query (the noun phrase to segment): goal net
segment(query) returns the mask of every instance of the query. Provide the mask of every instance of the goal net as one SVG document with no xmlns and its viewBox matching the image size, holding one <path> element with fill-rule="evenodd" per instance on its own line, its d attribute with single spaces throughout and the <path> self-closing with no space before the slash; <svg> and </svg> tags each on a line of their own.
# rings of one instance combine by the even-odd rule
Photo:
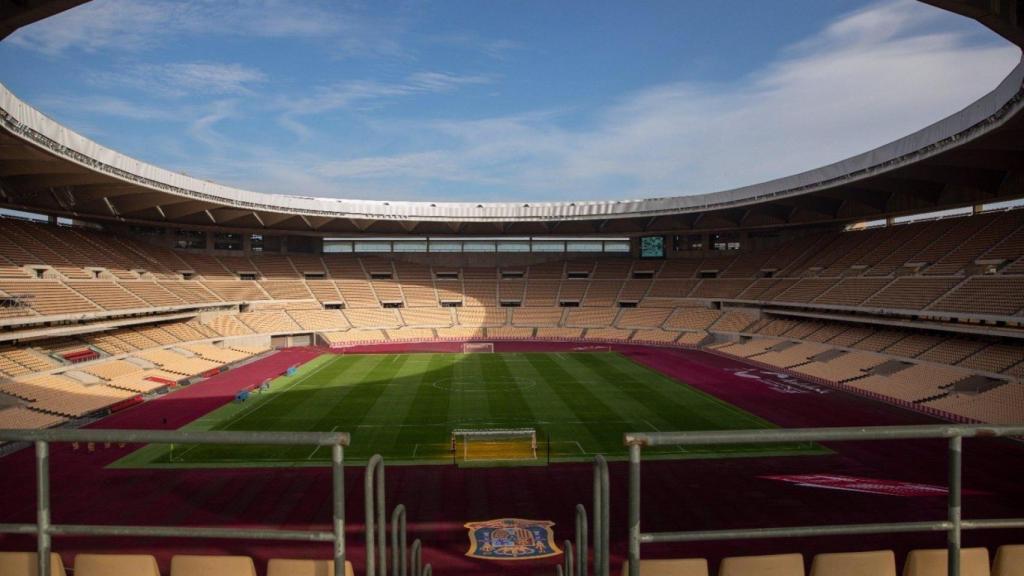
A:
<svg viewBox="0 0 1024 576">
<path fill-rule="evenodd" d="M 480 342 L 467 342 L 462 344 L 462 353 L 494 353 L 494 344 L 489 342 L 484 343 Z"/>
<path fill-rule="evenodd" d="M 451 451 L 455 460 L 465 462 L 481 462 L 533 460 L 537 459 L 537 437 L 536 430 L 531 428 L 522 428 L 518 429 L 454 429 L 451 435 Z"/>
</svg>

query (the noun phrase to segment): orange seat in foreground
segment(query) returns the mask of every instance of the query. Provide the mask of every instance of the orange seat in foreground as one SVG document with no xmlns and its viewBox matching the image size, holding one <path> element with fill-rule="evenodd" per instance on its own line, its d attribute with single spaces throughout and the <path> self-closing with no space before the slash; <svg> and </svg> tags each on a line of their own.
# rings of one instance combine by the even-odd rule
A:
<svg viewBox="0 0 1024 576">
<path fill-rule="evenodd" d="M 334 576 L 334 560 L 328 560 L 280 559 L 272 559 L 268 561 L 267 576 Z M 354 576 L 354 571 L 351 562 L 345 561 L 345 576 Z"/>
</svg>

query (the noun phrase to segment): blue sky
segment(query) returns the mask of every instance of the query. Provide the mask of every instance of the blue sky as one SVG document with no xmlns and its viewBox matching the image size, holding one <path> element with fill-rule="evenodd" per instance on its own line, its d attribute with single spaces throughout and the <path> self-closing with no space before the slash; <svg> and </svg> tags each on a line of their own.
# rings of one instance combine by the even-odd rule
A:
<svg viewBox="0 0 1024 576">
<path fill-rule="evenodd" d="M 823 165 L 881 145 L 956 111 L 993 88 L 1019 60 L 1020 52 L 976 23 L 909 0 L 813 0 L 706 2 L 683 0 L 636 2 L 585 1 L 315 2 L 203 0 L 97 0 L 24 29 L 0 44 L 0 81 L 45 113 L 106 146 L 169 169 L 253 190 L 312 196 L 422 200 L 521 201 L 637 198 L 710 192 L 750 184 Z"/>
</svg>

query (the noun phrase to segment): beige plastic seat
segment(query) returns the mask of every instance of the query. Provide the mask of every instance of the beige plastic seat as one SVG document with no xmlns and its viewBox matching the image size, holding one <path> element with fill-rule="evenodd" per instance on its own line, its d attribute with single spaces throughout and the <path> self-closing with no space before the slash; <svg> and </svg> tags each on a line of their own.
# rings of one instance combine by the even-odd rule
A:
<svg viewBox="0 0 1024 576">
<path fill-rule="evenodd" d="M 328 560 L 280 559 L 271 559 L 268 563 L 267 576 L 334 576 L 334 560 Z M 354 571 L 351 562 L 345 561 L 345 576 L 354 576 Z"/>
<path fill-rule="evenodd" d="M 171 558 L 171 576 L 257 576 L 252 558 L 245 556 L 216 556 L 194 555 L 177 555 Z"/>
<path fill-rule="evenodd" d="M 702 559 L 640 559 L 640 576 L 709 576 L 708 560 Z M 625 561 L 622 568 L 622 576 L 628 576 L 629 562 Z"/>
<path fill-rule="evenodd" d="M 947 572 L 947 562 L 948 554 L 946 549 L 929 549 L 925 550 L 914 550 L 909 553 L 903 571 L 903 576 L 945 576 Z M 961 550 L 961 576 L 990 576 L 990 570 L 988 550 L 984 548 L 966 548 Z"/>
<path fill-rule="evenodd" d="M 33 552 L 0 552 L 0 575 L 7 576 L 38 576 L 37 559 L 37 553 Z M 66 576 L 66 572 L 63 565 L 61 558 L 57 553 L 51 553 L 51 576 Z"/>
<path fill-rule="evenodd" d="M 996 553 L 993 570 L 993 576 L 1024 576 L 1024 545 L 1004 545 L 999 548 Z"/>
<path fill-rule="evenodd" d="M 717 576 L 805 576 L 803 558 L 801 554 L 794 553 L 792 554 L 785 554 L 758 556 L 733 557 L 722 559 Z"/>
<path fill-rule="evenodd" d="M 137 576 L 160 576 L 159 569 L 155 558 L 150 555 L 89 554 L 79 554 L 75 557 L 74 566 L 74 576 L 108 576 L 118 574 Z"/>
<path fill-rule="evenodd" d="M 846 553 L 825 553 L 816 555 L 813 560 L 810 575 L 815 576 L 896 576 L 896 564 L 894 552 L 890 550 Z"/>
</svg>

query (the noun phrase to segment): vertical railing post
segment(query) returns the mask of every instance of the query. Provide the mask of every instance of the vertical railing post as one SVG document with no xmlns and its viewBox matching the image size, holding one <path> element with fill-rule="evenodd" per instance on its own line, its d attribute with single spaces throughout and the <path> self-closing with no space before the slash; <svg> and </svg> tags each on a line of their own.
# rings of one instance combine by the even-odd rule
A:
<svg viewBox="0 0 1024 576">
<path fill-rule="evenodd" d="M 576 539 L 576 568 L 578 576 L 587 576 L 588 550 L 587 534 L 588 530 L 587 513 L 585 507 L 581 504 L 577 504 L 576 509 L 575 523 Z"/>
<path fill-rule="evenodd" d="M 377 523 L 378 559 L 382 576 L 386 576 L 387 571 L 386 566 L 387 561 L 386 556 L 386 543 L 385 539 L 386 535 L 385 512 L 386 508 L 385 501 L 385 465 L 382 457 L 377 467 L 376 474 L 376 503 Z"/>
<path fill-rule="evenodd" d="M 593 547 L 594 551 L 594 576 L 609 576 L 610 518 L 610 498 L 609 477 L 607 463 L 603 455 L 596 455 L 594 465 L 594 513 Z"/>
<path fill-rule="evenodd" d="M 628 548 L 629 576 L 639 576 L 640 570 L 640 536 L 641 532 L 640 525 L 640 476 L 641 444 L 632 441 L 629 445 L 629 504 L 628 515 L 629 533 Z"/>
<path fill-rule="evenodd" d="M 407 546 L 406 511 L 404 504 L 398 504 L 394 509 L 391 520 L 392 570 L 392 576 L 408 576 L 408 553 Z"/>
<path fill-rule="evenodd" d="M 333 444 L 332 449 L 333 524 L 334 541 L 334 576 L 345 576 L 345 516 L 344 483 L 343 448 L 342 444 Z"/>
<path fill-rule="evenodd" d="M 418 538 L 413 541 L 411 551 L 411 562 L 412 576 L 421 576 L 423 568 L 422 561 L 422 546 L 421 542 Z"/>
<path fill-rule="evenodd" d="M 960 576 L 961 524 L 962 513 L 961 508 L 962 462 L 962 438 L 959 434 L 949 438 L 949 475 L 948 498 L 948 520 L 951 524 L 947 538 L 947 548 L 948 552 L 947 565 L 948 576 Z"/>
<path fill-rule="evenodd" d="M 51 537 L 49 533 L 50 525 L 50 493 L 49 470 L 49 447 L 46 441 L 35 441 L 36 457 L 37 503 L 37 565 L 39 574 L 49 576 L 50 572 Z"/>
<path fill-rule="evenodd" d="M 593 465 L 593 499 L 592 542 L 591 546 L 593 550 L 594 576 L 601 576 L 602 540 L 602 514 L 601 483 L 599 467 L 597 456 Z"/>
<path fill-rule="evenodd" d="M 381 455 L 375 454 L 368 461 L 364 478 L 364 498 L 366 553 L 366 576 L 376 576 L 378 567 L 382 575 L 386 576 L 386 550 L 384 508 L 384 463 Z"/>
<path fill-rule="evenodd" d="M 574 547 L 572 542 L 566 539 L 564 542 L 564 572 L 566 576 L 577 576 L 574 571 Z"/>
</svg>

